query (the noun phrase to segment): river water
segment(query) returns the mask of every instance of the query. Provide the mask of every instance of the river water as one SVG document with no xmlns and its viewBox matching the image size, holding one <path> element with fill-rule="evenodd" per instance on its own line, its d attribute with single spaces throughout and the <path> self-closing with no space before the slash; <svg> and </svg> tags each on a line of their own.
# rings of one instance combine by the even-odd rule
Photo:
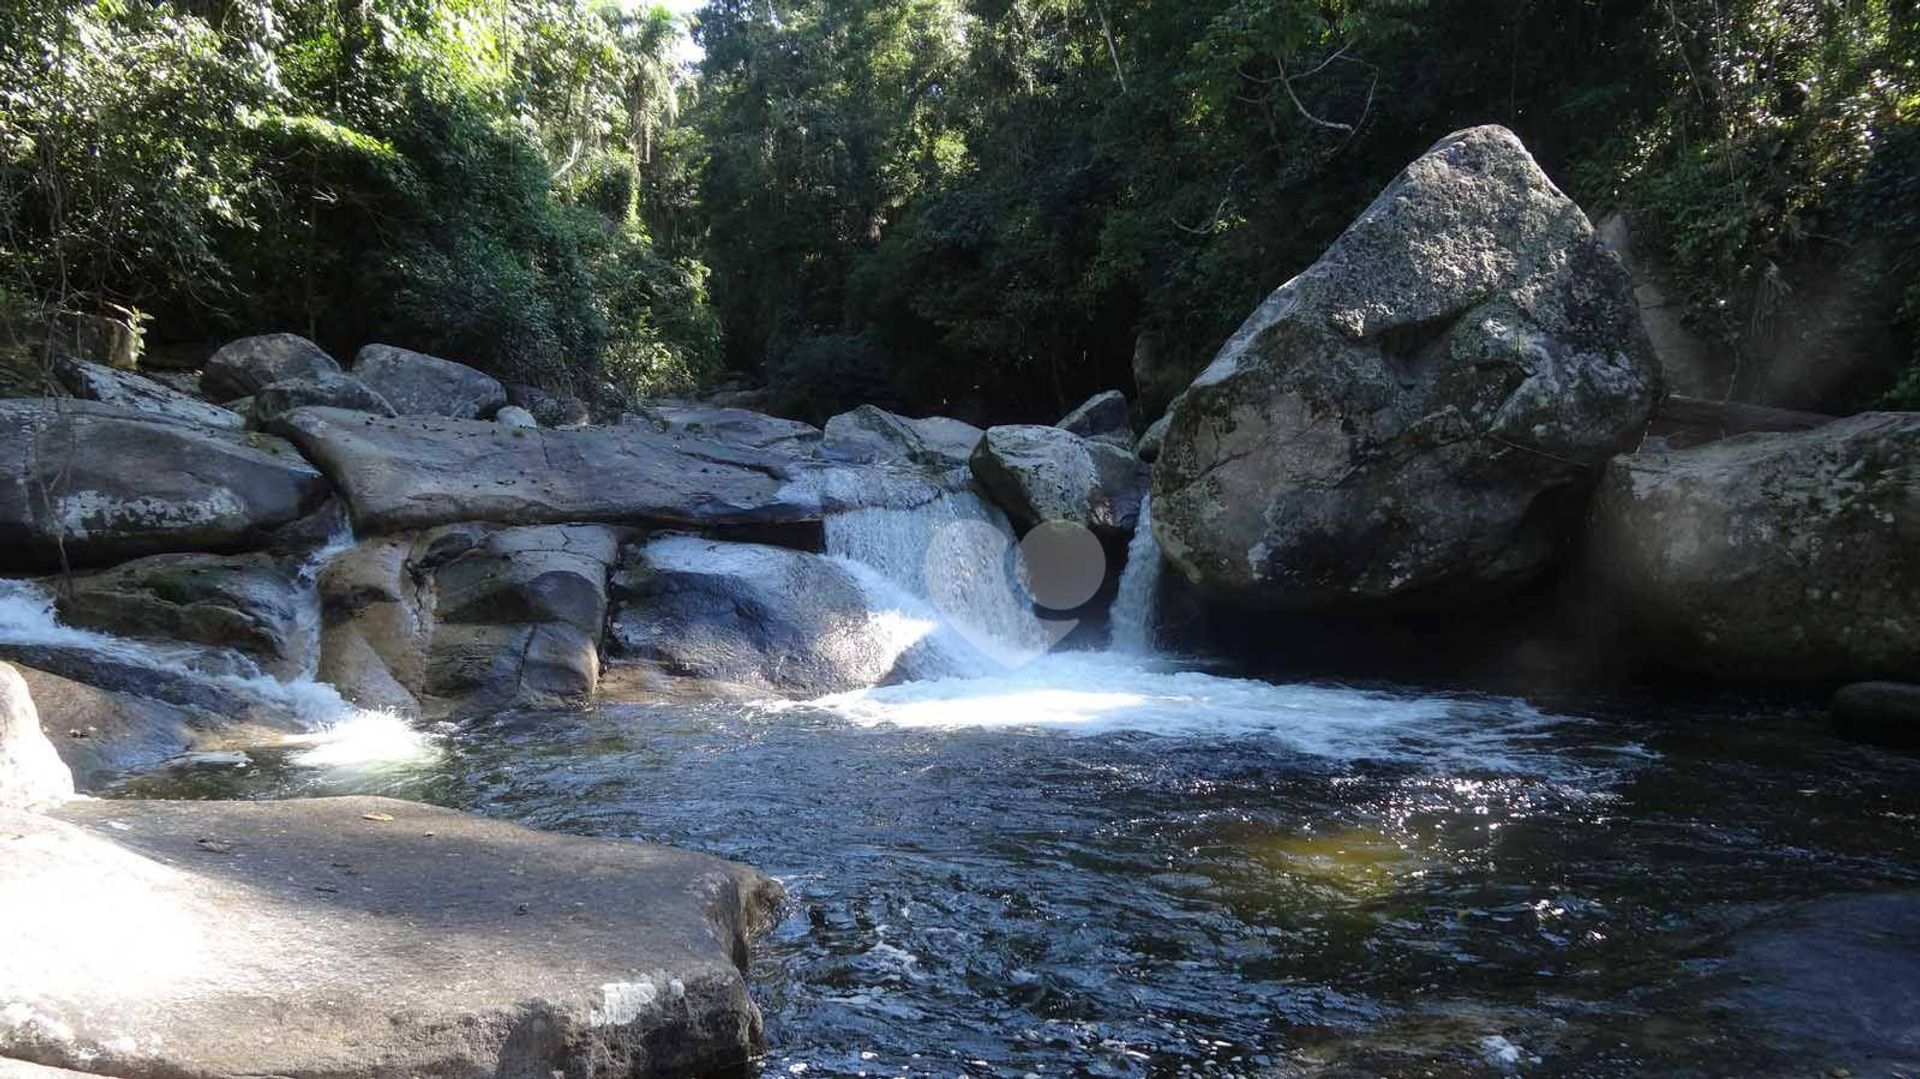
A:
<svg viewBox="0 0 1920 1079">
<path fill-rule="evenodd" d="M 1483 1076 L 1811 1076 L 1882 1053 L 1880 1076 L 1920 1062 L 1920 982 L 1896 955 L 1892 984 L 1845 991 L 1856 954 L 1815 952 L 1796 975 L 1758 978 L 1740 956 L 1750 930 L 1817 896 L 1920 888 L 1920 761 L 1831 739 L 1805 710 L 1761 700 L 1592 697 L 1525 701 L 1415 686 L 1268 682 L 1152 651 L 1151 544 L 1135 543 L 1113 652 L 1049 652 L 1061 629 L 990 593 L 1003 574 L 1005 520 L 964 496 L 916 511 L 864 511 L 828 525 L 829 550 L 860 565 L 878 615 L 945 635 L 949 676 L 804 701 L 716 699 L 698 692 L 574 711 L 508 712 L 478 723 L 420 731 L 365 713 L 299 744 L 190 758 L 120 784 L 115 796 L 261 798 L 369 792 L 419 799 L 554 830 L 661 842 L 743 860 L 782 880 L 790 895 L 751 972 L 772 1045 L 766 1076 Z M 1860 1020 L 1881 1005 L 1894 993 L 1893 1034 Z M 1795 978 L 1843 989 L 1796 996 Z"/>
</svg>

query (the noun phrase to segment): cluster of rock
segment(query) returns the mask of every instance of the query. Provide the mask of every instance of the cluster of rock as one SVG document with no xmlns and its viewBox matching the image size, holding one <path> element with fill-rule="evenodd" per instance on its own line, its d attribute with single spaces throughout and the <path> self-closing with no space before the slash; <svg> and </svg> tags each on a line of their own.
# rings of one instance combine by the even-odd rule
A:
<svg viewBox="0 0 1920 1079">
<path fill-rule="evenodd" d="M 1313 266 L 1278 289 L 1243 325 L 1143 441 L 1142 456 L 1153 456 L 1154 532 L 1179 575 L 1216 602 L 1293 616 L 1399 618 L 1482 610 L 1554 574 L 1583 577 L 1583 594 L 1629 632 L 1613 644 L 1661 665 L 1725 680 L 1825 683 L 1920 676 L 1920 415 L 1870 414 L 1807 429 L 1747 435 L 1678 450 L 1646 437 L 1662 385 L 1628 276 L 1578 208 L 1554 187 L 1510 131 L 1483 126 L 1444 139 L 1397 178 Z"/>
</svg>

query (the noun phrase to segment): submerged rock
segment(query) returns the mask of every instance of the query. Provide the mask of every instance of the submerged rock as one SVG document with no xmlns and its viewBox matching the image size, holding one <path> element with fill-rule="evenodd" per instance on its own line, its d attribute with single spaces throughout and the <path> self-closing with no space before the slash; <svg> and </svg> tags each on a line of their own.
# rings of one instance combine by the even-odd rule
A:
<svg viewBox="0 0 1920 1079">
<path fill-rule="evenodd" d="M 118 636 L 188 642 L 237 651 L 253 660 L 262 670 L 286 681 L 301 674 L 313 658 L 312 619 L 303 620 L 303 607 L 310 602 L 291 567 L 268 555 L 166 554 L 137 559 L 104 571 L 76 576 L 58 594 L 58 611 L 64 624 L 94 629 Z"/>
<path fill-rule="evenodd" d="M 863 405 L 853 411 L 832 417 L 825 426 L 821 451 L 827 459 L 850 464 L 907 463 L 940 470 L 964 468 L 984 434 L 979 427 L 946 417 L 910 419 L 870 405 Z"/>
<path fill-rule="evenodd" d="M 1120 391 L 1106 391 L 1092 397 L 1060 420 L 1055 426 L 1091 440 L 1108 442 L 1124 448 L 1131 447 L 1134 441 L 1127 400 Z"/>
<path fill-rule="evenodd" d="M 1842 681 L 1910 677 L 1920 669 L 1920 413 L 1867 413 L 1802 433 L 1744 435 L 1687 450 L 1639 453 L 1614 459 L 1607 469 L 1595 502 L 1589 545 L 1603 591 L 1616 599 L 1648 654 L 1664 665 L 1720 677 L 1765 680 Z"/>
<path fill-rule="evenodd" d="M 1057 427 L 1015 425 L 990 428 L 972 456 L 972 469 L 977 480 L 1022 530 L 1050 521 L 1063 521 L 1081 525 L 1108 538 L 1129 536 L 1136 525 L 1148 475 L 1132 452 L 1109 443 L 1089 440 Z"/>
<path fill-rule="evenodd" d="M 248 402 L 248 416 L 252 427 L 264 429 L 277 417 L 296 408 L 311 406 L 327 406 L 390 417 L 397 413 L 384 397 L 358 378 L 342 374 L 317 374 L 278 381 L 260 388 Z"/>
<path fill-rule="evenodd" d="M 462 520 L 512 524 L 600 523 L 717 526 L 809 524 L 820 520 L 819 498 L 790 457 L 689 438 L 677 438 L 637 425 L 525 431 L 483 421 L 382 419 L 331 409 L 300 409 L 275 424 L 333 479 L 347 501 L 357 528 L 363 535 L 421 529 Z"/>
<path fill-rule="evenodd" d="M 745 409 L 698 406 L 654 405 L 642 407 L 624 418 L 622 422 L 643 423 L 666 434 L 690 436 L 744 448 L 774 451 L 799 456 L 811 455 L 817 451 L 823 438 L 821 429 L 799 421 L 785 419 Z"/>
<path fill-rule="evenodd" d="M 211 400 L 222 402 L 253 395 L 267 385 L 285 380 L 341 373 L 340 365 L 320 347 L 305 338 L 285 332 L 238 339 L 218 349 L 207 362 L 200 378 L 201 391 Z"/>
<path fill-rule="evenodd" d="M 1183 576 L 1219 598 L 1271 608 L 1375 610 L 1486 599 L 1532 580 L 1557 558 L 1576 525 L 1598 466 L 1637 441 L 1657 398 L 1657 383 L 1626 273 L 1599 241 L 1585 215 L 1553 185 L 1510 131 L 1482 126 L 1446 137 L 1396 179 L 1314 265 L 1276 291 L 1245 323 L 1176 403 L 1154 474 L 1154 526 L 1162 548 Z"/>
<path fill-rule="evenodd" d="M 320 509 L 331 493 L 325 478 L 281 439 L 161 419 L 92 402 L 49 399 L 0 400 L 0 573 L 59 569 L 63 557 L 74 565 L 94 565 L 166 551 L 227 551 L 262 546 L 279 530 Z"/>
<path fill-rule="evenodd" d="M 74 801 L 45 816 L 0 810 L 0 833 L 19 834 L 0 863 L 0 955 L 0 1044 L 11 1058 L 135 1079 L 166 1076 L 269 1075 L 374 1079 L 387 1076 L 690 1076 L 743 1068 L 765 1039 L 742 972 L 750 936 L 766 923 L 779 887 L 749 868 L 703 855 L 640 843 L 539 833 L 511 824 L 388 799 L 358 797 L 264 802 Z"/>
<path fill-rule="evenodd" d="M 74 796 L 73 776 L 41 729 L 41 721 L 27 685 L 14 667 L 0 662 L 0 810 L 32 810 L 50 808 Z"/>
<path fill-rule="evenodd" d="M 854 564 L 820 555 L 767 546 L 721 542 L 690 537 L 666 537 L 629 549 L 615 580 L 615 602 L 608 647 L 614 662 L 647 662 L 673 673 L 785 693 L 816 695 L 941 673 L 929 636 L 936 626 L 931 618 L 917 622 L 895 611 L 879 609 Z"/>
<path fill-rule="evenodd" d="M 141 413 L 156 417 L 225 428 L 239 429 L 246 422 L 241 414 L 212 404 L 135 373 L 79 360 L 65 359 L 56 363 L 55 372 L 63 386 L 76 397 L 132 412 Z"/>
<path fill-rule="evenodd" d="M 508 402 L 506 390 L 497 380 L 467 365 L 387 345 L 375 344 L 363 347 L 356 356 L 352 372 L 391 404 L 397 414 L 405 416 L 439 416 L 461 419 L 489 419 Z"/>
</svg>

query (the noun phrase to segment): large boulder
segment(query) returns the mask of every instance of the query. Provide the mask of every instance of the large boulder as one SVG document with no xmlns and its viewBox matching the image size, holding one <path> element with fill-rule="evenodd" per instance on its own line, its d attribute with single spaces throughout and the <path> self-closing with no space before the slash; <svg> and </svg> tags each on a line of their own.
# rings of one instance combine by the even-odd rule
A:
<svg viewBox="0 0 1920 1079">
<path fill-rule="evenodd" d="M 211 400 L 223 402 L 252 395 L 267 385 L 289 379 L 341 373 L 340 365 L 321 348 L 305 338 L 286 333 L 275 333 L 236 340 L 220 348 L 207 362 L 200 378 L 201 391 Z"/>
<path fill-rule="evenodd" d="M 52 807 L 74 796 L 73 776 L 42 730 L 40 719 L 26 682 L 12 666 L 0 662 L 0 810 L 34 810 Z"/>
<path fill-rule="evenodd" d="M 1608 467 L 1595 500 L 1590 545 L 1606 593 L 1616 598 L 1649 653 L 1665 664 L 1717 676 L 1830 682 L 1911 678 L 1920 668 L 1920 413 L 1868 413 L 1796 434 L 1749 434 L 1690 449 L 1619 456 Z"/>
<path fill-rule="evenodd" d="M 824 430 L 821 452 L 827 459 L 850 464 L 905 463 L 941 470 L 964 468 L 984 433 L 979 427 L 946 417 L 906 418 L 871 405 L 863 405 L 852 411 L 830 418 Z"/>
<path fill-rule="evenodd" d="M 17 666 L 38 710 L 42 728 L 71 773 L 75 788 L 81 791 L 95 791 L 130 773 L 152 768 L 196 747 L 226 744 L 229 739 L 244 739 L 248 732 L 225 717 L 130 693 L 109 690 L 30 667 Z"/>
<path fill-rule="evenodd" d="M 64 387 L 76 397 L 132 412 L 185 422 L 236 429 L 244 425 L 244 418 L 238 413 L 206 402 L 139 374 L 85 361 L 66 359 L 57 363 L 55 373 Z"/>
<path fill-rule="evenodd" d="M 1585 215 L 1548 180 L 1516 137 L 1501 127 L 1479 127 L 1446 137 L 1396 179 L 1313 266 L 1271 294 L 1174 405 L 1153 480 L 1155 532 L 1165 554 L 1185 577 L 1216 597 L 1270 609 L 1384 611 L 1489 599 L 1535 578 L 1557 558 L 1580 517 L 1593 478 L 1606 459 L 1636 443 L 1657 400 L 1657 380 L 1625 271 L 1597 239 Z"/>
<path fill-rule="evenodd" d="M 972 456 L 973 475 L 1022 531 L 1044 522 L 1063 521 L 1080 525 L 1108 538 L 1130 536 L 1136 524 L 1147 481 L 1146 471 L 1132 452 L 1107 442 L 1088 440 L 1060 428 L 1032 425 L 1009 425 L 989 429 Z"/>
<path fill-rule="evenodd" d="M 1061 419 L 1056 426 L 1088 439 L 1107 442 L 1126 448 L 1133 446 L 1134 439 L 1127 400 L 1120 391 L 1106 391 L 1092 397 Z"/>
<path fill-rule="evenodd" d="M 787 456 L 669 435 L 638 425 L 526 431 L 483 421 L 384 419 L 332 409 L 300 409 L 274 424 L 331 477 L 347 500 L 356 527 L 363 535 L 421 529 L 458 521 L 534 524 L 585 522 L 627 524 L 780 526 L 818 522 L 820 498 Z"/>
<path fill-rule="evenodd" d="M 808 456 L 817 450 L 823 438 L 822 430 L 802 422 L 781 418 L 741 408 L 725 408 L 691 405 L 653 405 L 639 408 L 624 418 L 622 422 L 646 424 L 666 434 L 689 436 L 735 446 Z"/>
<path fill-rule="evenodd" d="M 313 600 L 290 566 L 271 556 L 257 554 L 230 556 L 191 553 L 155 555 L 123 563 L 110 569 L 76 576 L 58 594 L 58 609 L 62 622 L 125 637 L 188 642 L 233 650 L 250 658 L 265 672 L 287 681 L 302 675 L 314 658 L 316 614 L 310 607 Z"/>
<path fill-rule="evenodd" d="M 614 608 L 608 643 L 612 663 L 649 663 L 672 673 L 782 693 L 815 695 L 944 673 L 930 634 L 936 618 L 907 619 L 876 601 L 876 590 L 855 564 L 820 555 L 767 546 L 671 536 L 629 548 L 614 581 Z"/>
<path fill-rule="evenodd" d="M 281 439 L 165 420 L 91 402 L 57 399 L 0 400 L 0 573 L 56 569 L 64 559 L 74 565 L 100 564 L 164 551 L 227 551 L 262 545 L 277 531 L 319 510 L 331 494 L 326 479 Z"/>
<path fill-rule="evenodd" d="M 0 834 L 17 836 L 0 860 L 0 1001 L 0 1048 L 9 1058 L 133 1079 L 179 1076 L 304 1076 L 358 1079 L 398 1076 L 628 1076 L 640 1079 L 726 1074 L 744 1069 L 764 1044 L 762 1023 L 742 974 L 750 936 L 765 925 L 780 890 L 752 869 L 700 854 L 627 841 L 549 834 L 453 811 L 386 799 L 358 797 L 256 802 L 76 801 L 43 816 L 0 810 Z"/>
<path fill-rule="evenodd" d="M 319 374 L 278 381 L 260 388 L 248 401 L 248 417 L 252 427 L 264 429 L 277 417 L 296 408 L 312 406 L 332 407 L 391 417 L 398 414 L 388 401 L 359 378 L 343 374 Z"/>
<path fill-rule="evenodd" d="M 375 344 L 363 347 L 356 356 L 352 372 L 387 401 L 399 415 L 440 416 L 461 419 L 489 418 L 509 402 L 505 388 L 490 376 L 463 364 L 387 345 Z"/>
</svg>

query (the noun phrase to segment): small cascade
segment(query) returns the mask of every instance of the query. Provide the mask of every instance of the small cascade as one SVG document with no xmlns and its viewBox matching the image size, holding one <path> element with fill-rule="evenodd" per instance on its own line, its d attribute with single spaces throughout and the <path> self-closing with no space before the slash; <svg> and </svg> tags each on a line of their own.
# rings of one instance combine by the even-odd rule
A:
<svg viewBox="0 0 1920 1079">
<path fill-rule="evenodd" d="M 901 614 L 919 618 L 931 607 L 947 631 L 984 659 L 1004 667 L 1018 667 L 1046 653 L 1054 641 L 1045 623 L 1033 613 L 1032 601 L 1019 581 L 1018 550 L 1006 517 L 969 491 L 951 490 L 912 508 L 885 507 L 853 508 L 828 517 L 825 529 L 828 554 L 866 568 L 892 588 L 870 597 L 879 605 L 902 604 L 901 594 L 911 598 Z"/>
<path fill-rule="evenodd" d="M 296 681 L 312 681 L 316 678 L 320 660 L 323 611 L 319 587 L 320 577 L 331 562 L 354 547 L 357 542 L 349 519 L 343 511 L 323 544 L 308 555 L 296 570 L 295 579 L 299 604 L 296 615 L 296 625 L 305 658 L 300 676 Z"/>
<path fill-rule="evenodd" d="M 1137 528 L 1129 544 L 1127 561 L 1122 573 L 1115 600 L 1110 610 L 1110 650 L 1119 653 L 1148 656 L 1154 652 L 1160 585 L 1164 560 L 1151 527 L 1151 496 L 1142 499 Z"/>
</svg>

